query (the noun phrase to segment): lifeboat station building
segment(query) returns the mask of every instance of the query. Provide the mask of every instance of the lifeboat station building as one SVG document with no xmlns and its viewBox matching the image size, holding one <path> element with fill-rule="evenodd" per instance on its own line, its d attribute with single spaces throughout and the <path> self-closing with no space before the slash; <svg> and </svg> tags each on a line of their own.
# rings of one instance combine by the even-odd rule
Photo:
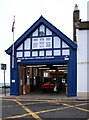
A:
<svg viewBox="0 0 89 120">
<path fill-rule="evenodd" d="M 12 54 L 13 50 L 13 45 L 9 47 L 6 51 L 6 53 L 10 55 L 10 95 L 16 95 L 29 94 L 32 92 L 38 92 L 36 91 L 42 92 L 45 90 L 47 90 L 49 93 L 50 87 L 46 89 L 45 88 L 46 87 L 42 87 L 42 85 L 46 86 L 47 84 L 47 82 L 52 89 L 50 90 L 53 91 L 53 89 L 52 84 L 55 88 L 55 84 L 57 84 L 59 92 L 59 94 L 63 93 L 68 96 L 76 96 L 77 94 L 77 46 L 75 42 L 74 42 L 70 39 L 64 34 L 54 26 L 42 16 L 27 30 L 27 31 L 18 38 L 14 44 L 14 67 L 12 67 L 13 58 Z"/>
</svg>

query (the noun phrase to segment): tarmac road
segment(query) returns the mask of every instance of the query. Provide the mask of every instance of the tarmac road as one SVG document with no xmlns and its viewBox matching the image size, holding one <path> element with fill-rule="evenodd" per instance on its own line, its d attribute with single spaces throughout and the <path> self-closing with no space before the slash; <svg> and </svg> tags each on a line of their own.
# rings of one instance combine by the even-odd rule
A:
<svg viewBox="0 0 89 120">
<path fill-rule="evenodd" d="M 22 120 L 41 120 L 58 119 L 58 120 L 62 118 L 69 119 L 69 118 L 74 119 L 83 120 L 83 119 L 85 120 L 89 118 L 89 101 L 87 100 L 81 100 L 65 99 L 58 99 L 60 100 L 53 99 L 55 100 L 49 99 L 38 99 L 22 98 L 18 97 L 14 98 L 9 98 L 3 97 L 5 98 L 0 98 L 0 103 L 3 103 L 1 104 L 0 105 L 1 109 L 2 107 L 2 113 L 0 117 L 1 118 L 3 118 L 0 120 L 13 120 L 11 119 L 19 120 L 17 119 Z"/>
</svg>

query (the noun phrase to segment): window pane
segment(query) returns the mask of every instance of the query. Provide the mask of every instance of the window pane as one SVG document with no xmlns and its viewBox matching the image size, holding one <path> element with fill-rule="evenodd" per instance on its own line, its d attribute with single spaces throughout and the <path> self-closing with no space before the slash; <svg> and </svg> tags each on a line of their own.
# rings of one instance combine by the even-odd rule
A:
<svg viewBox="0 0 89 120">
<path fill-rule="evenodd" d="M 60 38 L 56 37 L 54 37 L 54 48 L 60 48 L 61 44 L 60 46 L 60 40 L 61 42 Z"/>
<path fill-rule="evenodd" d="M 23 50 L 23 44 L 22 44 L 16 49 L 19 50 Z"/>
<path fill-rule="evenodd" d="M 24 57 L 30 57 L 30 51 L 25 51 L 24 53 Z"/>
<path fill-rule="evenodd" d="M 46 30 L 46 35 L 52 35 L 52 33 L 47 27 Z"/>
<path fill-rule="evenodd" d="M 33 32 L 32 36 L 38 36 L 38 29 L 34 32 Z"/>
<path fill-rule="evenodd" d="M 44 56 L 44 51 L 39 51 L 39 56 Z"/>
<path fill-rule="evenodd" d="M 44 33 L 45 31 L 45 26 L 43 25 L 41 25 L 39 29 L 41 30 L 39 31 Z"/>
<path fill-rule="evenodd" d="M 32 49 L 37 49 L 38 47 L 38 39 L 34 38 L 33 40 L 32 38 Z"/>
<path fill-rule="evenodd" d="M 32 54 L 32 56 L 38 56 L 38 51 L 33 51 Z"/>
<path fill-rule="evenodd" d="M 69 54 L 69 49 L 65 50 L 62 50 L 62 55 L 69 55 L 70 53 Z"/>
<path fill-rule="evenodd" d="M 23 57 L 23 53 L 21 52 L 17 52 L 16 56 L 19 57 Z"/>
<path fill-rule="evenodd" d="M 52 48 L 52 38 L 51 37 L 47 37 L 46 40 L 46 48 Z"/>
<path fill-rule="evenodd" d="M 44 48 L 45 44 L 44 38 L 40 38 L 39 41 L 39 48 Z"/>
<path fill-rule="evenodd" d="M 64 48 L 69 47 L 66 43 L 62 41 L 62 47 Z"/>
<path fill-rule="evenodd" d="M 54 50 L 54 56 L 56 56 L 61 55 L 61 54 L 60 50 Z"/>
<path fill-rule="evenodd" d="M 47 50 L 46 52 L 46 56 L 52 56 L 52 51 L 51 50 Z"/>
<path fill-rule="evenodd" d="M 29 37 L 26 41 L 25 39 L 24 48 L 25 49 L 30 49 L 30 39 Z"/>
</svg>

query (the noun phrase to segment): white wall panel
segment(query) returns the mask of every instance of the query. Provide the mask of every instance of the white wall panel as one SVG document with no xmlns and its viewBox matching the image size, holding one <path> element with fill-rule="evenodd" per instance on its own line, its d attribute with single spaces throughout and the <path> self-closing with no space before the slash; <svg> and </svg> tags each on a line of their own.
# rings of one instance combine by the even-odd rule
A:
<svg viewBox="0 0 89 120">
<path fill-rule="evenodd" d="M 87 59 L 89 47 L 87 44 L 87 39 L 88 41 L 87 36 L 89 32 L 89 30 L 78 30 L 76 31 L 77 33 L 77 46 L 78 44 L 77 53 L 77 92 L 89 92 L 88 86 L 87 88 L 89 81 L 88 83 L 89 79 L 88 80 L 89 77 L 88 69 L 89 67 L 89 60 Z"/>
<path fill-rule="evenodd" d="M 78 70 L 77 75 L 77 92 L 87 92 L 87 65 L 83 64 L 78 64 L 78 65 L 77 69 L 78 67 L 77 72 Z"/>
<path fill-rule="evenodd" d="M 87 30 L 79 30 L 81 31 L 77 30 L 77 43 L 78 47 L 77 51 L 78 49 L 78 55 L 77 53 L 78 57 L 77 55 L 78 61 L 79 62 L 86 62 L 87 60 Z"/>
</svg>

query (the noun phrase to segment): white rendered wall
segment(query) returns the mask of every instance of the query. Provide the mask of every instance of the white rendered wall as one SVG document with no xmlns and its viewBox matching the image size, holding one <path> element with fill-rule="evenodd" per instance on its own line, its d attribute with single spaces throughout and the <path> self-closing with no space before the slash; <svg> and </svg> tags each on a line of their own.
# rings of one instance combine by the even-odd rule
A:
<svg viewBox="0 0 89 120">
<path fill-rule="evenodd" d="M 87 55 L 88 57 L 87 52 L 88 54 L 88 48 L 86 47 L 88 47 L 87 43 L 89 30 L 77 30 L 77 43 L 78 47 L 77 52 L 77 93 L 85 93 L 89 92 L 88 87 L 86 86 L 88 86 L 87 82 L 89 77 L 88 78 L 89 75 L 87 73 L 87 69 L 89 66 L 89 61 Z"/>
</svg>

